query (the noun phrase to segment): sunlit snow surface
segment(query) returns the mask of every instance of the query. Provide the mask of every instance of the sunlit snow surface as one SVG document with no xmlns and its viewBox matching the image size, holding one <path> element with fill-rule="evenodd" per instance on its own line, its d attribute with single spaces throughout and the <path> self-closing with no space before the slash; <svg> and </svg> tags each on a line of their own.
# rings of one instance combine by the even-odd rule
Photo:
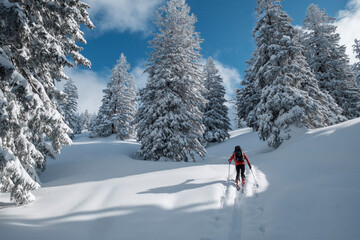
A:
<svg viewBox="0 0 360 240">
<path fill-rule="evenodd" d="M 60 239 L 92 240 L 147 239 L 194 239 L 279 240 L 313 239 L 320 240 L 336 239 L 349 240 L 360 239 L 360 190 L 359 186 L 360 164 L 360 118 L 331 127 L 313 130 L 298 129 L 293 137 L 281 145 L 277 150 L 269 149 L 265 143 L 258 140 L 257 133 L 247 128 L 233 131 L 230 139 L 220 144 L 208 144 L 206 158 L 193 163 L 159 162 L 136 160 L 133 155 L 140 147 L 136 141 L 119 141 L 112 137 L 103 139 L 89 139 L 86 134 L 77 136 L 72 146 L 65 147 L 56 161 L 50 160 L 46 171 L 41 176 L 42 188 L 33 192 L 36 197 L 35 201 L 27 206 L 17 207 L 10 203 L 8 194 L 0 194 L 0 238 L 5 240 L 18 239 Z M 247 166 L 246 170 L 247 182 L 243 191 L 237 191 L 234 184 L 235 168 L 233 164 L 229 167 L 228 161 L 236 145 L 241 145 L 253 165 L 254 177 Z"/>
</svg>

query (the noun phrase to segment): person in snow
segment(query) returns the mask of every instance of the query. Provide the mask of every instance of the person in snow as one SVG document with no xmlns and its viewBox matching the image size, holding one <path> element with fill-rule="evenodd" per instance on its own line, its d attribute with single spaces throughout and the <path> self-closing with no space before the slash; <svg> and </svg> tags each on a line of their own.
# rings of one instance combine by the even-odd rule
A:
<svg viewBox="0 0 360 240">
<path fill-rule="evenodd" d="M 231 164 L 232 160 L 235 159 L 236 173 L 237 171 L 236 178 L 236 184 L 238 187 L 239 183 L 239 174 L 241 169 L 241 174 L 242 184 L 245 184 L 245 163 L 244 159 L 246 160 L 248 165 L 251 170 L 252 168 L 252 167 L 248 158 L 245 153 L 244 154 L 240 146 L 235 146 L 235 150 L 234 152 L 228 161 L 229 161 L 229 164 Z"/>
</svg>

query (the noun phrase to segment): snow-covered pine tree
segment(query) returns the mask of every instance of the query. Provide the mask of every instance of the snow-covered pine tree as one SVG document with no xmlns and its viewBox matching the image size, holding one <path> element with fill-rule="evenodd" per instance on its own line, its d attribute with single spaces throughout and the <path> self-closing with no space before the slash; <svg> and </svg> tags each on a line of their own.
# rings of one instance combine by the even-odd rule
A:
<svg viewBox="0 0 360 240">
<path fill-rule="evenodd" d="M 97 115 L 95 114 L 90 114 L 88 110 L 86 108 L 85 112 L 81 113 L 79 117 L 79 125 L 81 126 L 81 130 L 83 131 L 87 131 L 92 132 L 92 122 L 94 122 Z"/>
<path fill-rule="evenodd" d="M 355 38 L 355 42 L 353 46 L 353 50 L 356 55 L 356 59 L 359 61 L 355 63 L 353 67 L 354 73 L 355 74 L 358 86 L 359 88 L 360 86 L 360 40 L 356 39 Z"/>
<path fill-rule="evenodd" d="M 255 85 L 257 72 L 252 71 L 252 62 L 255 58 L 255 56 L 247 62 L 249 69 L 245 70 L 245 75 L 244 79 L 241 84 L 242 84 L 243 88 L 236 90 L 236 105 L 238 125 L 239 128 L 243 127 L 243 122 L 246 122 L 247 127 L 251 127 L 256 130 L 258 129 L 258 123 L 256 113 L 257 106 L 260 101 L 261 93 L 261 89 L 256 87 Z"/>
<path fill-rule="evenodd" d="M 104 95 L 102 99 L 102 104 L 99 109 L 98 113 L 95 120 L 95 123 L 91 131 L 90 136 L 92 138 L 101 137 L 105 137 L 109 136 L 113 134 L 113 125 L 111 121 L 111 114 L 109 109 L 109 105 L 111 96 L 110 88 L 111 84 L 107 83 L 107 88 L 103 90 Z M 84 128 L 88 129 L 88 127 L 90 124 L 90 116 L 89 114 L 87 119 L 86 117 L 86 125 L 84 121 Z"/>
<path fill-rule="evenodd" d="M 92 137 L 104 137 L 109 136 L 112 134 L 116 134 L 118 138 L 123 140 L 134 136 L 135 131 L 134 130 L 133 123 L 136 112 L 136 87 L 133 75 L 129 73 L 130 67 L 123 53 L 119 59 L 113 69 L 113 72 L 110 83 L 107 85 L 107 89 L 104 90 L 105 95 L 102 101 L 102 106 L 100 107 L 95 126 L 92 133 Z"/>
<path fill-rule="evenodd" d="M 211 57 L 209 57 L 204 68 L 204 85 L 207 91 L 203 94 L 206 101 L 205 108 L 203 114 L 203 121 L 205 128 L 204 139 L 209 142 L 221 142 L 230 137 L 229 132 L 230 128 L 230 121 L 228 117 L 228 107 L 224 104 L 226 103 L 225 96 L 225 89 L 222 84 L 223 82 L 222 78 L 219 74 L 213 61 Z"/>
<path fill-rule="evenodd" d="M 89 132 L 92 132 L 95 126 L 96 126 L 96 122 L 97 114 L 95 113 L 91 114 L 90 113 L 89 121 L 87 129 Z"/>
<path fill-rule="evenodd" d="M 123 140 L 128 138 L 135 137 L 135 129 L 133 124 L 136 112 L 136 105 L 137 107 L 136 99 L 137 97 L 135 81 L 133 75 L 129 73 L 130 69 L 130 64 L 128 64 L 126 58 L 123 53 L 122 53 L 116 65 L 113 70 L 113 75 L 111 80 L 113 84 L 112 90 L 112 96 L 110 104 L 109 102 L 110 109 L 113 109 L 112 121 L 114 124 L 115 132 L 118 138 Z"/>
<path fill-rule="evenodd" d="M 59 103 L 60 107 L 65 118 L 65 121 L 67 124 L 71 129 L 73 133 L 70 134 L 70 137 L 73 138 L 74 134 L 78 134 L 82 132 L 79 126 L 79 121 L 77 113 L 77 109 L 78 103 L 77 104 L 78 96 L 78 91 L 72 79 L 69 79 L 64 86 L 64 92 L 65 92 L 67 96 L 65 100 Z"/>
<path fill-rule="evenodd" d="M 79 121 L 81 126 L 81 129 L 86 131 L 87 129 L 88 131 L 88 127 L 90 123 L 90 115 L 87 109 L 86 108 L 85 112 L 81 113 L 79 117 Z"/>
<path fill-rule="evenodd" d="M 159 160 L 162 156 L 176 161 L 188 161 L 189 157 L 195 161 L 195 154 L 203 157 L 206 151 L 201 143 L 203 138 L 204 128 L 201 109 L 203 109 L 205 100 L 201 94 L 204 90 L 202 72 L 199 65 L 201 39 L 195 28 L 196 17 L 190 13 L 190 7 L 182 0 L 171 0 L 158 12 L 156 24 L 159 31 L 150 43 L 154 50 L 149 57 L 146 71 L 149 75 L 146 87 L 140 91 L 141 104 L 136 118 L 138 139 L 141 143 L 139 154 L 143 159 Z"/>
<path fill-rule="evenodd" d="M 315 75 L 321 90 L 330 94 L 338 105 L 344 110 L 343 113 L 349 119 L 355 118 L 360 116 L 360 90 L 357 85 L 354 74 L 353 74 L 350 66 L 348 57 L 345 52 L 345 46 L 339 46 L 340 35 L 336 31 L 336 27 L 334 24 L 335 18 L 329 16 L 315 4 L 311 4 L 308 8 L 306 16 L 303 26 L 304 29 L 301 41 L 304 46 L 306 57 L 310 67 Z"/>
<path fill-rule="evenodd" d="M 76 112 L 75 115 L 76 115 L 75 120 L 76 118 L 75 129 L 76 129 L 75 133 L 77 134 L 81 134 L 83 129 L 83 127 L 81 119 L 81 114 L 78 112 Z"/>
<path fill-rule="evenodd" d="M 260 100 L 260 96 L 259 92 L 256 92 L 256 88 L 254 88 L 252 84 L 245 85 L 244 81 L 242 82 L 243 88 L 237 89 L 236 90 L 236 102 L 237 120 L 237 124 L 239 128 L 246 126 L 250 127 L 256 130 L 258 129 L 258 123 L 256 113 L 256 107 Z"/>
<path fill-rule="evenodd" d="M 77 0 L 71 1 L 39 1 L 1 0 L 0 5 L 0 124 L 0 187 L 2 192 L 10 192 L 11 199 L 15 200 L 16 204 L 25 204 L 34 199 L 30 191 L 40 186 L 36 171 L 36 169 L 45 170 L 47 156 L 53 157 L 59 152 L 63 145 L 72 143 L 67 133 L 71 131 L 63 120 L 63 116 L 58 112 L 55 102 L 59 102 L 65 96 L 55 86 L 55 81 L 69 78 L 63 73 L 64 66 L 73 67 L 77 65 L 90 66 L 90 62 L 79 53 L 81 49 L 76 42 L 85 42 L 79 24 L 84 24 L 90 28 L 94 28 L 86 10 L 89 6 Z M 71 55 L 72 61 L 67 57 Z"/>
<path fill-rule="evenodd" d="M 258 5 L 256 9 L 259 18 L 253 33 L 257 46 L 252 58 L 249 62 L 249 68 L 247 72 L 248 80 L 256 90 L 250 89 L 256 93 L 259 88 L 260 100 L 253 111 L 256 115 L 259 137 L 263 140 L 267 140 L 269 146 L 276 148 L 285 140 L 291 138 L 291 127 L 300 127 L 315 128 L 337 123 L 345 118 L 341 115 L 341 111 L 330 96 L 321 92 L 315 79 L 302 53 L 303 49 L 299 42 L 299 35 L 297 31 L 291 24 L 291 19 L 286 12 L 283 11 L 279 0 L 257 0 Z"/>
</svg>

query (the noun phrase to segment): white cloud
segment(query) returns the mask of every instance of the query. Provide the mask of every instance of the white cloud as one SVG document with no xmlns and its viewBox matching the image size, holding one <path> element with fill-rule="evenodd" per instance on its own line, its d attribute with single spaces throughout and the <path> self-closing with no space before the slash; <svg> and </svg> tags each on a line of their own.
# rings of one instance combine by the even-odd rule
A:
<svg viewBox="0 0 360 240">
<path fill-rule="evenodd" d="M 216 60 L 214 60 L 214 62 L 216 66 L 219 71 L 220 76 L 223 78 L 224 85 L 226 92 L 226 98 L 229 100 L 233 98 L 234 97 L 236 88 L 239 88 L 241 81 L 241 76 L 238 70 L 232 67 L 228 66 L 225 65 Z"/>
<path fill-rule="evenodd" d="M 225 98 L 228 100 L 229 113 L 228 115 L 230 119 L 232 129 L 236 129 L 237 122 L 236 120 L 235 99 L 235 90 L 240 87 L 240 84 L 242 80 L 239 71 L 235 68 L 228 66 L 224 65 L 218 61 L 214 60 L 214 62 L 216 66 L 219 71 L 220 76 L 223 78 L 224 85 L 226 92 Z"/>
<path fill-rule="evenodd" d="M 353 63 L 356 61 L 352 46 L 355 38 L 360 39 L 359 22 L 360 24 L 360 0 L 349 0 L 349 1 L 345 10 L 341 10 L 338 15 L 336 23 L 337 29 L 341 37 L 340 44 L 346 46 L 346 51 L 350 58 L 350 62 Z"/>
<path fill-rule="evenodd" d="M 106 84 L 109 78 L 108 76 L 101 76 L 97 73 L 90 70 L 74 69 L 66 69 L 65 73 L 74 81 L 77 88 L 79 97 L 78 102 L 78 112 L 81 113 L 87 110 L 91 113 L 96 113 L 101 105 L 101 101 L 103 96 L 102 90 L 106 88 Z M 59 89 L 63 89 L 64 81 L 58 84 Z"/>
<path fill-rule="evenodd" d="M 153 17 L 156 10 L 159 6 L 165 0 L 83 0 L 91 6 L 91 9 L 89 9 L 90 16 L 95 25 L 97 29 L 100 29 L 100 31 L 115 30 L 122 32 L 128 30 L 132 32 L 138 31 L 148 33 L 150 32 L 149 25 Z"/>
</svg>

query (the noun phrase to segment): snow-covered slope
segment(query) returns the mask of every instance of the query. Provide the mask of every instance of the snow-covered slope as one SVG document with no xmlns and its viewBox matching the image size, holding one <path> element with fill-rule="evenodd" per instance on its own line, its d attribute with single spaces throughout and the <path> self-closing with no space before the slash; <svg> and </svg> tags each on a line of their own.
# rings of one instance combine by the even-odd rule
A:
<svg viewBox="0 0 360 240">
<path fill-rule="evenodd" d="M 99 139 L 90 139 L 83 135 L 75 139 L 73 146 L 66 147 L 56 161 L 49 162 L 48 169 L 41 177 L 44 187 L 34 192 L 37 199 L 34 203 L 21 207 L 15 207 L 8 201 L 8 194 L 0 194 L 0 231 L 1 239 L 82 239 L 86 240 L 151 239 L 247 239 L 293 240 L 298 239 L 360 239 L 360 209 L 358 205 L 360 201 L 359 177 L 360 171 L 360 118 L 336 126 L 310 131 L 298 131 L 297 135 L 274 151 L 268 148 L 265 143 L 259 141 L 257 135 L 249 129 L 241 129 L 232 132 L 230 139 L 223 143 L 209 146 L 206 159 L 193 163 L 155 162 L 135 160 L 131 156 L 140 146 L 134 141 L 119 141 L 113 138 Z M 254 173 L 260 188 L 255 188 L 253 175 L 247 170 L 247 185 L 244 193 L 236 191 L 232 181 L 227 180 L 229 167 L 227 160 L 238 143 L 242 146 L 254 166 Z M 230 170 L 231 180 L 235 175 L 233 164 Z"/>
<path fill-rule="evenodd" d="M 341 124 L 300 134 L 292 140 L 286 143 L 279 149 L 270 153 L 256 156 L 258 164 L 266 175 L 270 184 L 269 188 L 260 196 L 264 203 L 263 207 L 266 211 L 264 219 L 269 239 L 340 239 L 345 240 L 360 239 L 360 206 L 360 182 L 359 178 L 360 172 L 360 119 L 355 119 Z"/>
</svg>

